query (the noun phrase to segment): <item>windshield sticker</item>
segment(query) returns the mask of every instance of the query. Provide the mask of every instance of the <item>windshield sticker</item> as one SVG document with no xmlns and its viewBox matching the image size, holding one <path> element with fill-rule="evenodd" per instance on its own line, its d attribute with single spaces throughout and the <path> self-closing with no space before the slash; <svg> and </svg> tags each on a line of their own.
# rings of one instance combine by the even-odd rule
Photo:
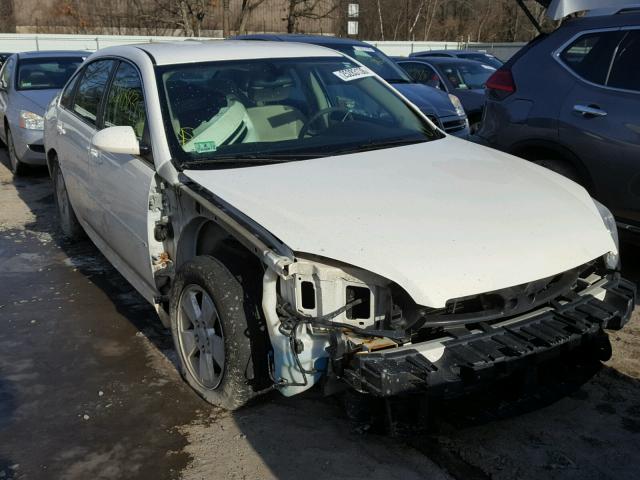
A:
<svg viewBox="0 0 640 480">
<path fill-rule="evenodd" d="M 375 52 L 375 49 L 371 47 L 361 46 L 355 46 L 352 48 L 356 51 L 368 52 L 372 53 Z"/>
<path fill-rule="evenodd" d="M 355 80 L 361 78 L 373 76 L 373 72 L 365 67 L 355 67 L 332 72 L 337 77 L 346 82 Z"/>
<path fill-rule="evenodd" d="M 205 141 L 201 142 L 194 142 L 195 150 L 198 153 L 202 153 L 213 152 L 217 150 L 217 148 L 215 142 L 211 141 Z"/>
</svg>

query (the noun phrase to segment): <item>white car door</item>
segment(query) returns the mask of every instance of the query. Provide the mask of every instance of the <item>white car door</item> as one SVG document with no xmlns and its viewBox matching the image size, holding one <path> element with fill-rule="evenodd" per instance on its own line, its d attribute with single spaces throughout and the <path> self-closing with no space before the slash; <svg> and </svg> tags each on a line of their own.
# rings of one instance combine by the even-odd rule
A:
<svg viewBox="0 0 640 480">
<path fill-rule="evenodd" d="M 153 161 L 150 155 L 133 155 L 104 152 L 91 145 L 89 159 L 92 184 L 99 187 L 94 189 L 100 216 L 104 229 L 100 232 L 109 248 L 117 258 L 111 260 L 126 278 L 144 295 L 149 292 L 155 294 L 155 289 L 149 251 L 149 233 L 148 221 L 150 192 L 155 176 Z M 147 120 L 142 82 L 138 71 L 134 65 L 122 60 L 117 67 L 105 97 L 102 120 L 99 124 L 102 128 L 117 126 L 132 126 L 141 144 L 149 143 L 143 140 L 147 131 Z"/>
<path fill-rule="evenodd" d="M 87 225 L 99 235 L 103 227 L 99 221 L 96 198 L 96 187 L 90 177 L 89 156 L 91 140 L 96 131 L 96 123 L 102 99 L 116 61 L 109 59 L 92 62 L 84 67 L 67 86 L 62 94 L 55 122 L 56 140 L 55 145 L 72 206 L 83 225 Z"/>
</svg>

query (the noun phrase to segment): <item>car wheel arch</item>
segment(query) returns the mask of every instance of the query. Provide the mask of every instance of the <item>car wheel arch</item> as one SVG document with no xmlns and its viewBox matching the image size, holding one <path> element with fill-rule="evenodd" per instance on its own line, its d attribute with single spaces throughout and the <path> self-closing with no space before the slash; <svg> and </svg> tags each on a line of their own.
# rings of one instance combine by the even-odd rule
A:
<svg viewBox="0 0 640 480">
<path fill-rule="evenodd" d="M 181 230 L 176 249 L 176 270 L 188 261 L 196 257 L 205 255 L 214 257 L 224 264 L 227 268 L 235 274 L 239 267 L 247 274 L 255 275 L 256 280 L 261 281 L 263 273 L 262 263 L 254 254 L 214 221 L 204 216 L 199 216 L 189 221 Z"/>
<path fill-rule="evenodd" d="M 47 151 L 46 156 L 46 162 L 49 175 L 52 179 L 53 170 L 54 163 L 58 163 L 58 155 L 55 149 L 52 148 Z"/>
<path fill-rule="evenodd" d="M 517 143 L 511 146 L 508 153 L 530 161 L 547 159 L 565 162 L 576 171 L 580 179 L 579 183 L 583 186 L 593 195 L 595 192 L 595 186 L 592 177 L 584 164 L 578 156 L 569 148 L 559 143 L 546 140 L 535 140 Z"/>
</svg>

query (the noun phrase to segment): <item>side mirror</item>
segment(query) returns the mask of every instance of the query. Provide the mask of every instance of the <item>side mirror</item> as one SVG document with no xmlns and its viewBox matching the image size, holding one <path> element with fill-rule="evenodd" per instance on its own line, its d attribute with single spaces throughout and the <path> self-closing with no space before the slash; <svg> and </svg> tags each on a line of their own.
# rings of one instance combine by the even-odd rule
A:
<svg viewBox="0 0 640 480">
<path fill-rule="evenodd" d="M 93 136 L 92 143 L 94 147 L 105 152 L 120 154 L 139 155 L 141 154 L 140 144 L 132 127 L 130 126 L 116 126 L 109 127 L 99 131 Z"/>
</svg>

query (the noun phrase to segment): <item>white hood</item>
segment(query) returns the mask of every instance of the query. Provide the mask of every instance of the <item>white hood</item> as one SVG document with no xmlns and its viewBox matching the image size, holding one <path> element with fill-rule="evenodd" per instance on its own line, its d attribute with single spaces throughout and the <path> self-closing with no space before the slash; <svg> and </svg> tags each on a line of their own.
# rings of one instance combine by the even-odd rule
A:
<svg viewBox="0 0 640 480">
<path fill-rule="evenodd" d="M 395 282 L 405 289 L 419 305 L 442 308 L 447 300 L 508 287 L 547 277 L 578 266 L 616 248 L 592 200 L 582 187 L 550 171 L 506 154 L 451 137 L 426 143 L 348 155 L 248 168 L 184 172 L 188 177 L 259 223 L 295 251 L 320 255 L 368 270 Z"/>
</svg>

